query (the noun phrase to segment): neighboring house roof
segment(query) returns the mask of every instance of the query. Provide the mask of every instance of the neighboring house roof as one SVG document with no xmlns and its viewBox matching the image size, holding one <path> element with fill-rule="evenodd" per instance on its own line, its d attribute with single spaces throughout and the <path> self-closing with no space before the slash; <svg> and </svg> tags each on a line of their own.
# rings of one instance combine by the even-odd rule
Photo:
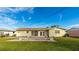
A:
<svg viewBox="0 0 79 59">
<path fill-rule="evenodd" d="M 17 28 L 16 31 L 20 31 L 29 30 L 49 30 L 49 28 Z"/>
<path fill-rule="evenodd" d="M 73 28 L 69 30 L 68 31 L 69 36 L 75 37 L 79 37 L 79 29 L 77 28 Z"/>
</svg>

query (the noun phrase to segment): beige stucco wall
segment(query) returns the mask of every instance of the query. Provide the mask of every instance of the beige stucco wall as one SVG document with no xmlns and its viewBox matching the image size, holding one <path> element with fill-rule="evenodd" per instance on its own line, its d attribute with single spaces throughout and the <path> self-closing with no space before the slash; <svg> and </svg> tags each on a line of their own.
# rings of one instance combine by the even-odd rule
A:
<svg viewBox="0 0 79 59">
<path fill-rule="evenodd" d="M 28 31 L 28 34 L 27 31 L 16 31 L 16 36 L 27 36 L 27 37 L 31 36 L 31 31 Z"/>
<path fill-rule="evenodd" d="M 66 33 L 66 31 L 62 29 L 56 28 L 50 28 L 49 33 L 49 37 L 61 37 L 65 35 Z M 55 33 L 55 30 L 59 30 L 61 32 L 59 34 Z"/>
<path fill-rule="evenodd" d="M 27 31 L 16 31 L 16 35 L 17 37 L 20 36 L 25 36 L 29 37 L 33 35 L 32 34 L 31 32 L 33 31 L 29 31 L 27 34 Z M 38 37 L 49 37 L 47 35 L 47 31 L 45 31 L 39 30 L 38 33 Z M 45 32 L 45 36 L 40 36 L 40 32 Z"/>
<path fill-rule="evenodd" d="M 48 32 L 46 31 L 39 30 L 38 33 L 38 37 L 48 37 L 47 35 L 49 35 L 49 37 L 62 37 L 63 36 L 66 34 L 66 31 L 62 29 L 56 28 L 50 28 Z M 16 31 L 16 35 L 17 37 L 20 36 L 25 36 L 29 37 L 33 35 L 32 34 L 30 30 L 29 30 L 28 34 L 27 31 Z M 40 32 L 45 32 L 45 36 L 40 36 Z M 56 35 L 55 30 L 59 30 L 60 32 L 58 35 L 57 33 Z"/>
</svg>

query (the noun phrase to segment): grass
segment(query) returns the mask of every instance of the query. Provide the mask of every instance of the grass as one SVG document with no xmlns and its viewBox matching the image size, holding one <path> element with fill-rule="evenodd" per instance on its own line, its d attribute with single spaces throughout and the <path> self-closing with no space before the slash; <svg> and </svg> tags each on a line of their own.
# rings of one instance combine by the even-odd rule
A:
<svg viewBox="0 0 79 59">
<path fill-rule="evenodd" d="M 61 38 L 56 38 L 54 39 L 58 42 L 56 42 L 58 46 L 59 43 L 59 46 L 64 46 L 62 47 L 68 48 L 72 51 L 79 51 L 79 38 L 75 38 L 63 37 L 59 37 Z"/>
<path fill-rule="evenodd" d="M 25 41 L 21 41 L 15 42 L 17 41 L 13 42 L 6 41 L 7 38 L 7 40 L 12 38 L 4 37 L 2 38 L 0 38 L 0 51 L 79 51 L 79 38 L 71 38 L 67 37 L 53 38 L 57 41 L 55 42 L 36 42 L 30 41 L 32 42 L 27 41 L 23 42 Z"/>
</svg>

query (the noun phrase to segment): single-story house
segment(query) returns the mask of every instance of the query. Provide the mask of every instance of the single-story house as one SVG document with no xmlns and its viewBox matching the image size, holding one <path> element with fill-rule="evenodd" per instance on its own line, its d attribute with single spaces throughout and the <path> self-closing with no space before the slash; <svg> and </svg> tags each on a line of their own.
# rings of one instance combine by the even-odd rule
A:
<svg viewBox="0 0 79 59">
<path fill-rule="evenodd" d="M 61 37 L 65 35 L 66 33 L 65 29 L 61 28 L 54 27 L 52 28 L 17 28 L 16 31 L 16 37 L 20 38 L 18 39 L 23 38 L 23 39 L 26 38 L 31 38 L 34 39 L 32 38 L 37 39 L 41 39 L 41 38 L 45 39 L 46 37 L 46 39 L 56 37 Z"/>
<path fill-rule="evenodd" d="M 4 36 L 2 35 L 7 36 L 13 36 L 15 32 L 15 31 L 5 29 L 1 28 L 0 29 L 0 36 Z"/>
<path fill-rule="evenodd" d="M 79 28 L 72 28 L 68 30 L 67 33 L 69 37 L 79 37 Z"/>
</svg>

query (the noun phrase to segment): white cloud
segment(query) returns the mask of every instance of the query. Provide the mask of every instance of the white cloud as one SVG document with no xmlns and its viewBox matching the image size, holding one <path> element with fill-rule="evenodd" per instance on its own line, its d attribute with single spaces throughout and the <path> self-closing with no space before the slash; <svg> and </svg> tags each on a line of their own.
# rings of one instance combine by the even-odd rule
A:
<svg viewBox="0 0 79 59">
<path fill-rule="evenodd" d="M 6 17 L 0 16 L 0 25 L 5 25 L 6 27 L 6 25 L 10 26 L 16 24 L 17 22 L 17 21 L 8 17 Z"/>
<path fill-rule="evenodd" d="M 71 25 L 66 28 L 79 28 L 79 24 L 73 24 L 75 25 Z"/>
<path fill-rule="evenodd" d="M 16 14 L 14 14 L 20 12 L 20 11 L 25 11 L 28 12 L 29 14 L 33 14 L 34 13 L 34 7 L 15 7 L 15 8 L 14 7 L 10 8 L 10 7 L 0 7 L 0 28 L 17 28 L 17 26 L 16 25 L 19 23 L 19 20 L 16 20 L 16 18 L 13 19 L 13 17 L 16 17 Z M 23 17 L 22 17 L 22 21 L 26 23 L 27 21 L 26 20 L 30 20 L 31 18 L 30 16 L 27 19 Z M 7 13 L 10 13 L 10 16 Z M 10 17 L 10 16 L 12 16 Z M 12 17 L 12 18 L 11 17 Z M 16 25 L 15 25 L 16 24 Z"/>
<path fill-rule="evenodd" d="M 22 20 L 23 22 L 27 22 L 27 21 L 32 19 L 32 17 L 28 17 L 26 20 L 25 17 L 22 16 Z"/>
<path fill-rule="evenodd" d="M 0 28 L 13 29 L 17 28 L 15 25 L 19 22 L 11 18 L 7 17 L 0 16 Z"/>
<path fill-rule="evenodd" d="M 30 13 L 34 13 L 34 7 L 12 7 L 14 8 L 8 7 L 0 7 L 0 12 L 11 12 L 15 13 L 21 11 L 26 11 Z"/>
<path fill-rule="evenodd" d="M 11 15 L 10 16 L 15 18 L 16 19 L 15 13 L 22 11 L 25 11 L 31 14 L 34 13 L 34 7 L 0 7 L 0 16 L 5 16 L 5 19 L 8 15 L 5 13 L 10 13 Z M 22 21 L 25 22 L 27 21 L 25 20 L 30 20 L 31 18 L 32 17 L 28 17 L 27 19 L 22 16 Z M 14 20 L 10 20 L 7 22 L 13 21 L 14 23 Z M 7 20 L 3 21 L 6 22 L 6 21 Z M 9 18 L 8 17 L 8 19 L 9 19 Z"/>
<path fill-rule="evenodd" d="M 38 24 L 31 24 L 30 27 L 33 28 L 45 28 L 51 26 L 52 24 L 40 23 L 36 23 Z"/>
</svg>

